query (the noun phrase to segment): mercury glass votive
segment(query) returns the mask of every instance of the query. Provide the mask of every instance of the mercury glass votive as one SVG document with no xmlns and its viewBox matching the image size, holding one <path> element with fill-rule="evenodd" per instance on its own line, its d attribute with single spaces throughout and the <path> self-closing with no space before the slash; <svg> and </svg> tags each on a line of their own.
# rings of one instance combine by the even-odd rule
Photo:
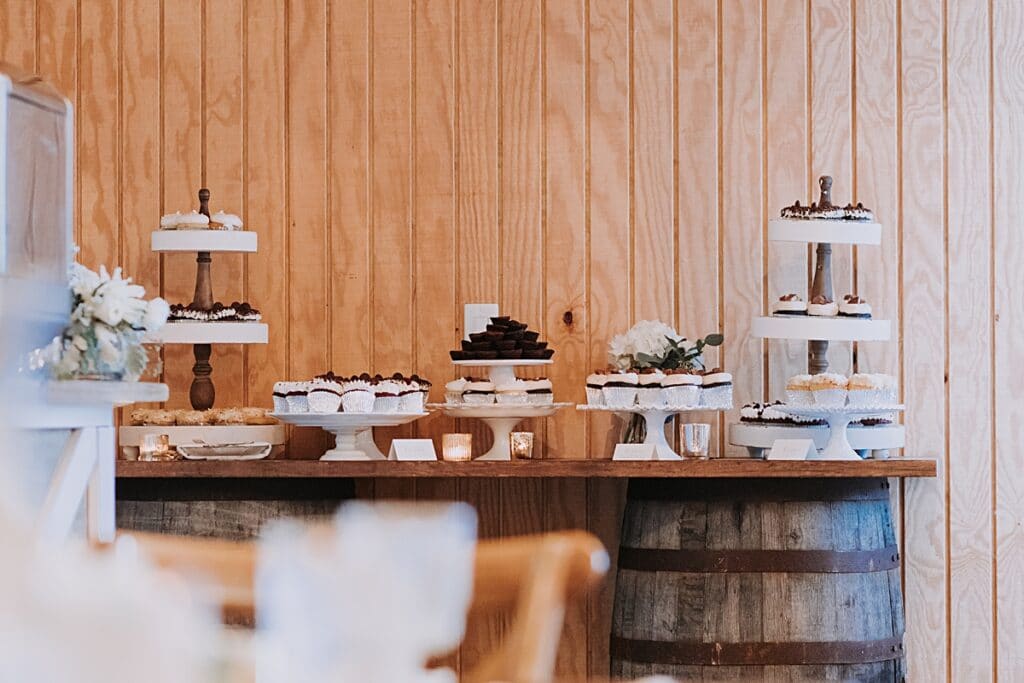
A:
<svg viewBox="0 0 1024 683">
<path fill-rule="evenodd" d="M 709 457 L 710 424 L 704 423 L 685 423 L 680 426 L 680 440 L 682 447 L 684 457 L 705 459 Z"/>
<path fill-rule="evenodd" d="M 534 438 L 534 433 L 530 432 L 511 432 L 510 437 L 510 448 L 512 457 L 518 459 L 528 459 L 532 458 Z"/>
<path fill-rule="evenodd" d="M 459 462 L 466 462 L 471 460 L 472 456 L 472 434 L 468 433 L 447 433 L 443 435 L 442 447 L 442 456 L 444 461 Z"/>
<path fill-rule="evenodd" d="M 169 435 L 165 434 L 144 434 L 139 447 L 139 460 L 146 461 L 158 461 L 173 460 L 175 455 L 169 444 Z"/>
</svg>

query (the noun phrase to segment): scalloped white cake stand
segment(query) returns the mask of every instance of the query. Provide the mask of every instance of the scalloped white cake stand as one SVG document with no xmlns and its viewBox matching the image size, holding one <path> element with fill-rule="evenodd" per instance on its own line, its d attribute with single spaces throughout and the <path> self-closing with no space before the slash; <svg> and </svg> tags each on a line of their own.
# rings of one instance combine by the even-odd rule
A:
<svg viewBox="0 0 1024 683">
<path fill-rule="evenodd" d="M 404 425 L 426 416 L 429 412 L 421 413 L 271 413 L 277 420 L 302 427 L 318 427 L 335 435 L 335 448 L 328 451 L 319 459 L 325 461 L 357 461 L 386 460 L 385 454 L 379 450 L 373 439 L 373 427 L 390 427 Z"/>
<path fill-rule="evenodd" d="M 674 451 L 668 442 L 665 435 L 665 425 L 668 419 L 673 415 L 691 412 L 714 412 L 721 410 L 704 406 L 660 407 L 648 407 L 634 406 L 630 408 L 618 408 L 606 406 L 598 406 L 586 404 L 578 404 L 577 411 L 610 412 L 614 413 L 624 420 L 628 414 L 641 414 L 646 422 L 646 434 L 644 444 L 654 445 L 656 449 L 659 460 L 683 460 L 683 456 Z"/>
<path fill-rule="evenodd" d="M 779 410 L 793 416 L 827 420 L 829 428 L 829 439 L 824 449 L 818 452 L 817 456 L 810 459 L 827 460 L 845 460 L 860 461 L 860 457 L 852 447 L 848 439 L 847 428 L 851 421 L 867 418 L 883 416 L 889 413 L 902 412 L 905 407 L 901 404 L 877 406 L 853 406 L 833 407 L 777 405 Z"/>
<path fill-rule="evenodd" d="M 524 419 L 549 417 L 559 410 L 572 405 L 572 403 L 510 405 L 504 404 L 474 405 L 458 404 L 428 404 L 428 408 L 443 410 L 445 415 L 457 418 L 470 418 L 479 419 L 487 424 L 493 433 L 494 439 L 491 449 L 483 455 L 473 459 L 483 461 L 511 461 L 510 436 L 516 425 Z"/>
</svg>

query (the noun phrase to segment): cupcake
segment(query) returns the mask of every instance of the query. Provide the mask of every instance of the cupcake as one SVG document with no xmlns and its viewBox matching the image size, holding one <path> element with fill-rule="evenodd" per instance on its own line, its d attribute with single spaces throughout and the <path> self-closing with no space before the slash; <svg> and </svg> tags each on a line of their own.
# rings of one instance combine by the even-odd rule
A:
<svg viewBox="0 0 1024 683">
<path fill-rule="evenodd" d="M 134 408 L 129 413 L 128 421 L 131 426 L 140 426 L 148 424 L 152 414 L 154 412 L 152 409 L 138 408 Z"/>
<path fill-rule="evenodd" d="M 817 295 L 811 299 L 807 306 L 807 314 L 812 316 L 833 317 L 837 315 L 838 311 L 838 305 L 827 297 L 823 295 Z"/>
<path fill-rule="evenodd" d="M 273 404 L 275 413 L 283 414 L 289 412 L 289 408 L 287 398 L 288 382 L 279 381 L 274 384 L 273 391 Z"/>
<path fill-rule="evenodd" d="M 341 404 L 342 387 L 337 382 L 319 380 L 314 382 L 308 394 L 308 401 L 309 411 L 313 413 L 334 413 L 339 411 Z"/>
<path fill-rule="evenodd" d="M 844 218 L 848 220 L 868 222 L 874 221 L 874 215 L 872 211 L 864 207 L 862 203 L 858 202 L 855 206 L 850 204 L 844 207 Z"/>
<path fill-rule="evenodd" d="M 846 403 L 848 382 L 847 378 L 842 375 L 834 373 L 822 373 L 813 376 L 810 384 L 816 405 L 824 407 L 843 407 Z"/>
<path fill-rule="evenodd" d="M 199 426 L 208 425 L 209 421 L 205 411 L 192 410 L 182 410 L 177 413 L 176 418 L 176 424 L 179 426 Z"/>
<path fill-rule="evenodd" d="M 811 389 L 811 384 L 812 376 L 808 374 L 802 374 L 791 377 L 787 382 L 786 389 L 786 399 L 789 404 L 795 406 L 810 406 L 814 404 L 814 399 Z"/>
<path fill-rule="evenodd" d="M 810 218 L 810 207 L 801 205 L 799 200 L 792 205 L 783 208 L 780 213 L 780 217 L 784 219 L 797 220 L 804 220 Z"/>
<path fill-rule="evenodd" d="M 876 374 L 875 376 L 879 383 L 882 402 L 886 404 L 897 404 L 899 401 L 896 383 L 896 379 L 890 375 L 884 374 Z"/>
<path fill-rule="evenodd" d="M 467 378 L 458 378 L 445 384 L 445 401 L 449 404 L 459 404 L 463 402 L 463 396 L 468 380 Z"/>
<path fill-rule="evenodd" d="M 637 402 L 639 406 L 647 408 L 660 407 L 663 403 L 663 387 L 662 382 L 666 375 L 658 369 L 645 369 L 639 375 L 638 379 Z"/>
<path fill-rule="evenodd" d="M 218 425 L 240 425 L 245 424 L 245 417 L 241 408 L 226 408 L 215 412 L 212 410 L 207 412 L 212 413 L 209 417 L 210 423 Z"/>
<path fill-rule="evenodd" d="M 780 409 L 781 401 L 775 403 L 766 405 L 762 407 L 760 418 L 763 423 L 780 425 L 793 423 L 791 417 Z"/>
<path fill-rule="evenodd" d="M 489 381 L 480 379 L 472 379 L 467 381 L 463 395 L 463 402 L 468 405 L 488 405 L 495 403 L 495 387 L 493 383 Z"/>
<path fill-rule="evenodd" d="M 276 419 L 268 415 L 266 409 L 255 407 L 246 407 L 240 409 L 246 425 L 262 426 L 269 425 L 274 425 L 278 423 Z"/>
<path fill-rule="evenodd" d="M 806 315 L 808 312 L 808 306 L 796 293 L 791 293 L 782 296 L 774 305 L 773 310 L 773 315 Z"/>
<path fill-rule="evenodd" d="M 838 307 L 838 315 L 842 317 L 848 317 L 866 319 L 871 319 L 871 306 L 858 296 L 851 294 L 845 295 L 842 303 Z"/>
<path fill-rule="evenodd" d="M 370 384 L 364 380 L 354 379 L 344 383 L 341 399 L 343 412 L 356 413 L 369 413 L 373 412 L 375 404 L 375 395 Z"/>
<path fill-rule="evenodd" d="M 740 410 L 740 418 L 741 422 L 760 422 L 762 409 L 762 405 L 758 403 L 747 403 Z"/>
<path fill-rule="evenodd" d="M 553 403 L 553 386 L 551 381 L 546 378 L 536 378 L 538 379 L 525 380 L 524 385 L 526 390 L 528 403 L 536 405 L 544 405 Z"/>
<path fill-rule="evenodd" d="M 393 392 L 383 390 L 378 386 L 374 391 L 374 396 L 373 413 L 395 413 L 399 412 L 400 406 L 400 398 L 398 394 Z"/>
<path fill-rule="evenodd" d="M 847 388 L 847 396 L 849 405 L 861 407 L 882 405 L 883 401 L 881 383 L 877 375 L 862 373 L 850 375 Z"/>
<path fill-rule="evenodd" d="M 414 414 L 424 412 L 425 396 L 417 384 L 410 382 L 408 386 L 399 394 L 400 402 L 400 412 Z"/>
<path fill-rule="evenodd" d="M 241 219 L 236 215 L 226 213 L 222 211 L 217 211 L 210 218 L 209 225 L 211 228 L 231 231 L 238 230 L 242 230 L 243 224 Z"/>
<path fill-rule="evenodd" d="M 428 402 L 430 391 L 432 387 L 432 383 L 426 379 L 420 377 L 416 374 L 413 374 L 410 379 L 413 382 L 417 385 L 419 391 L 422 395 L 422 401 L 423 407 Z"/>
<path fill-rule="evenodd" d="M 160 229 L 165 230 L 173 230 L 177 229 L 182 218 L 182 215 L 179 211 L 172 214 L 163 215 L 160 220 Z"/>
<path fill-rule="evenodd" d="M 153 426 L 171 426 L 175 425 L 178 411 L 172 410 L 154 410 L 149 414 L 147 424 Z"/>
<path fill-rule="evenodd" d="M 506 405 L 523 405 L 528 403 L 527 384 L 524 380 L 516 379 L 513 382 L 501 385 L 496 387 L 496 403 Z"/>
<path fill-rule="evenodd" d="M 589 375 L 586 379 L 586 393 L 588 405 L 595 406 L 604 406 L 603 388 L 607 380 L 608 374 L 599 371 Z"/>
<path fill-rule="evenodd" d="M 668 406 L 675 408 L 694 407 L 700 404 L 702 380 L 700 376 L 684 370 L 668 372 L 663 381 L 663 397 Z"/>
<path fill-rule="evenodd" d="M 287 385 L 286 399 L 288 404 L 288 412 L 293 413 L 305 413 L 309 411 L 308 399 L 309 383 L 305 382 L 289 382 Z"/>
<path fill-rule="evenodd" d="M 603 390 L 605 404 L 612 408 L 632 408 L 636 402 L 639 380 L 637 373 L 631 372 L 615 372 L 608 375 Z"/>
<path fill-rule="evenodd" d="M 703 375 L 701 390 L 701 404 L 705 407 L 716 410 L 724 410 L 732 407 L 733 397 L 732 375 L 716 368 Z"/>
<path fill-rule="evenodd" d="M 187 214 L 182 214 L 179 218 L 177 224 L 177 229 L 208 229 L 210 226 L 210 219 L 205 215 L 197 211 L 193 211 Z"/>
</svg>

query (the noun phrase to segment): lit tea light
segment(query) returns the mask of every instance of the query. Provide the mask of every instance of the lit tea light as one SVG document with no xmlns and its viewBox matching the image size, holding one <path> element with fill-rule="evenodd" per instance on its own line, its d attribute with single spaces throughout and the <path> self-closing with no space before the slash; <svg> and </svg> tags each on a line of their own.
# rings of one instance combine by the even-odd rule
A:
<svg viewBox="0 0 1024 683">
<path fill-rule="evenodd" d="M 680 440 L 682 447 L 684 457 L 706 459 L 709 455 L 710 424 L 704 423 L 685 423 L 680 425 Z"/>
<path fill-rule="evenodd" d="M 466 433 L 447 433 L 443 435 L 443 443 L 442 456 L 445 461 L 460 462 L 470 461 L 472 457 L 472 434 Z"/>
<path fill-rule="evenodd" d="M 510 435 L 510 442 L 511 454 L 513 458 L 527 459 L 532 458 L 534 435 L 532 432 L 512 432 Z"/>
<path fill-rule="evenodd" d="M 146 461 L 156 461 L 171 460 L 175 458 L 174 451 L 170 448 L 169 441 L 169 435 L 165 434 L 144 434 L 139 447 L 139 460 Z"/>
</svg>

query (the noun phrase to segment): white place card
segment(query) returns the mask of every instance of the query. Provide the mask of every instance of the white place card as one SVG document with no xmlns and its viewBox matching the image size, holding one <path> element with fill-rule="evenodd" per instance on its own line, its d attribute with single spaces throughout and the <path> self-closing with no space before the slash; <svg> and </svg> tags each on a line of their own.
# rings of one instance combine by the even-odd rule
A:
<svg viewBox="0 0 1024 683">
<path fill-rule="evenodd" d="M 491 317 L 495 317 L 499 315 L 499 308 L 497 303 L 483 303 L 479 304 L 464 304 L 464 339 L 468 339 L 471 333 L 481 332 L 485 331 Z"/>
<path fill-rule="evenodd" d="M 814 458 L 817 453 L 816 448 L 812 439 L 777 439 L 774 442 L 767 456 L 767 460 L 805 460 Z"/>
<path fill-rule="evenodd" d="M 393 461 L 437 461 L 437 456 L 432 439 L 394 439 L 391 443 L 388 460 Z"/>
<path fill-rule="evenodd" d="M 657 460 L 657 450 L 655 444 L 617 444 L 614 451 L 612 460 L 627 461 L 640 461 Z"/>
</svg>

